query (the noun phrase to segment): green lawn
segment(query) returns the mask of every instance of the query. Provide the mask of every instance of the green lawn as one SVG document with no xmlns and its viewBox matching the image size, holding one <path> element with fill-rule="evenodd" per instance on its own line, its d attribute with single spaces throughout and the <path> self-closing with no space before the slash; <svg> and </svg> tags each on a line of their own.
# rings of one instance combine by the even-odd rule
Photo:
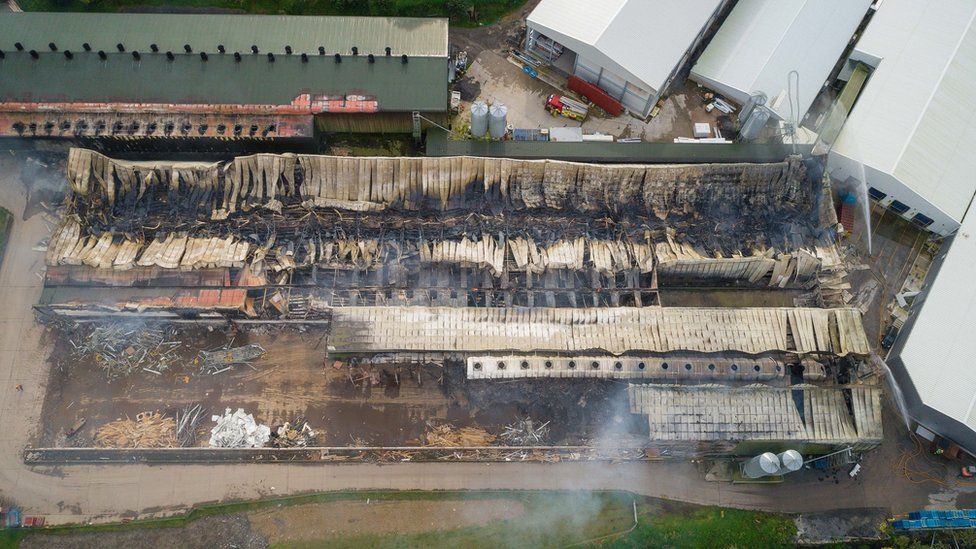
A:
<svg viewBox="0 0 976 549">
<path fill-rule="evenodd" d="M 756 512 L 696 506 L 640 497 L 621 492 L 524 492 L 502 491 L 448 492 L 353 492 L 314 494 L 241 503 L 202 506 L 181 517 L 128 523 L 46 529 L 52 533 L 104 532 L 135 528 L 178 528 L 192 521 L 208 516 L 248 512 L 275 506 L 351 500 L 446 500 L 509 499 L 524 506 L 525 514 L 516 519 L 478 526 L 410 534 L 363 535 L 337 538 L 311 539 L 274 546 L 285 549 L 308 548 L 325 546 L 339 548 L 377 547 L 463 547 L 467 549 L 510 547 L 562 547 L 583 542 L 584 546 L 641 547 L 654 546 L 716 548 L 727 547 L 778 547 L 791 545 L 796 532 L 792 519 L 788 516 Z M 14 547 L 29 532 L 0 530 L 0 547 Z M 638 526 L 632 530 L 634 523 L 634 501 L 637 505 Z"/>
<path fill-rule="evenodd" d="M 78 11 L 113 12 L 135 7 L 208 8 L 219 8 L 237 10 L 259 14 L 407 16 L 418 17 L 450 17 L 454 23 L 463 26 L 473 26 L 493 23 L 506 13 L 524 4 L 525 0 L 18 0 L 25 11 Z M 469 11 L 472 7 L 477 15 L 474 20 L 469 15 Z"/>
</svg>

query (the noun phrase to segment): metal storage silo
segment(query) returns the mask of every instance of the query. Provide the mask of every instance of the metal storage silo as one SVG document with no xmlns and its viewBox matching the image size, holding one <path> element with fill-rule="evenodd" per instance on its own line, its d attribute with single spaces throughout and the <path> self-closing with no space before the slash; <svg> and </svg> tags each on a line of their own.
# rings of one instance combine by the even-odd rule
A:
<svg viewBox="0 0 976 549">
<path fill-rule="evenodd" d="M 796 471 L 803 467 L 803 457 L 798 451 L 791 449 L 777 455 L 781 465 L 779 472 L 780 475 Z"/>
<path fill-rule="evenodd" d="M 490 108 L 488 121 L 489 133 L 492 139 L 503 139 L 507 132 L 507 107 L 501 103 L 495 103 Z"/>
<path fill-rule="evenodd" d="M 766 452 L 745 462 L 742 469 L 743 474 L 747 477 L 755 479 L 777 474 L 780 469 L 780 464 L 778 456 L 770 452 Z"/>
<path fill-rule="evenodd" d="M 489 109 L 486 103 L 482 101 L 477 101 L 472 104 L 471 111 L 471 133 L 476 138 L 482 138 L 487 134 L 489 122 Z"/>
</svg>

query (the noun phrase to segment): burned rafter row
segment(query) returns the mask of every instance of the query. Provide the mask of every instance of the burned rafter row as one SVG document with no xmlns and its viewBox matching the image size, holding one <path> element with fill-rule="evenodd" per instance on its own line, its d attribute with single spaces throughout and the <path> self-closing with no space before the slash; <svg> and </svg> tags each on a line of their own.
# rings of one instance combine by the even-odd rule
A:
<svg viewBox="0 0 976 549">
<path fill-rule="evenodd" d="M 73 193 L 115 213 L 160 209 L 206 211 L 212 219 L 222 219 L 236 212 L 261 208 L 278 211 L 287 203 L 301 203 L 310 208 L 331 208 L 354 211 L 373 211 L 388 208 L 407 210 L 502 209 L 506 210 L 545 209 L 614 214 L 629 211 L 652 213 L 658 218 L 704 212 L 713 218 L 772 210 L 812 210 L 819 191 L 815 183 L 807 180 L 802 162 L 797 158 L 769 164 L 633 165 L 597 165 L 548 160 L 521 160 L 473 157 L 426 158 L 346 157 L 259 154 L 218 163 L 132 162 L 114 160 L 89 150 L 71 149 L 67 174 Z"/>
</svg>

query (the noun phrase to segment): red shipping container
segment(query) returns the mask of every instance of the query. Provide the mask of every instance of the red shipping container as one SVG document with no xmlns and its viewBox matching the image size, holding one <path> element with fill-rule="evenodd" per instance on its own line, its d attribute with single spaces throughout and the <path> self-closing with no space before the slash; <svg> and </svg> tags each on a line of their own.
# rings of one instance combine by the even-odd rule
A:
<svg viewBox="0 0 976 549">
<path fill-rule="evenodd" d="M 570 76 L 568 80 L 568 85 L 569 89 L 582 95 L 611 115 L 618 116 L 622 113 L 623 109 L 621 104 L 610 96 L 603 90 L 597 86 L 575 76 Z"/>
</svg>

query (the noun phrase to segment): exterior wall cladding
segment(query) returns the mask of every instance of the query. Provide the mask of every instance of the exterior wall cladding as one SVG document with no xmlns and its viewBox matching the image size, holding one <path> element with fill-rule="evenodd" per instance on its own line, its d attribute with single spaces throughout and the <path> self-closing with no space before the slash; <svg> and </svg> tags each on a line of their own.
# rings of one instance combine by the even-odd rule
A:
<svg viewBox="0 0 976 549">
<path fill-rule="evenodd" d="M 656 93 L 643 89 L 637 84 L 630 82 L 593 62 L 578 55 L 574 71 L 575 75 L 600 87 L 611 96 L 620 101 L 622 105 L 632 112 L 644 117 L 648 115 L 657 97 Z"/>
<path fill-rule="evenodd" d="M 844 182 L 850 177 L 859 182 L 864 180 L 868 188 L 870 199 L 877 202 L 894 213 L 921 226 L 934 233 L 944 236 L 952 234 L 959 228 L 960 223 L 922 197 L 898 179 L 892 175 L 865 165 L 832 150 L 828 158 L 828 173 L 833 180 Z"/>
</svg>

